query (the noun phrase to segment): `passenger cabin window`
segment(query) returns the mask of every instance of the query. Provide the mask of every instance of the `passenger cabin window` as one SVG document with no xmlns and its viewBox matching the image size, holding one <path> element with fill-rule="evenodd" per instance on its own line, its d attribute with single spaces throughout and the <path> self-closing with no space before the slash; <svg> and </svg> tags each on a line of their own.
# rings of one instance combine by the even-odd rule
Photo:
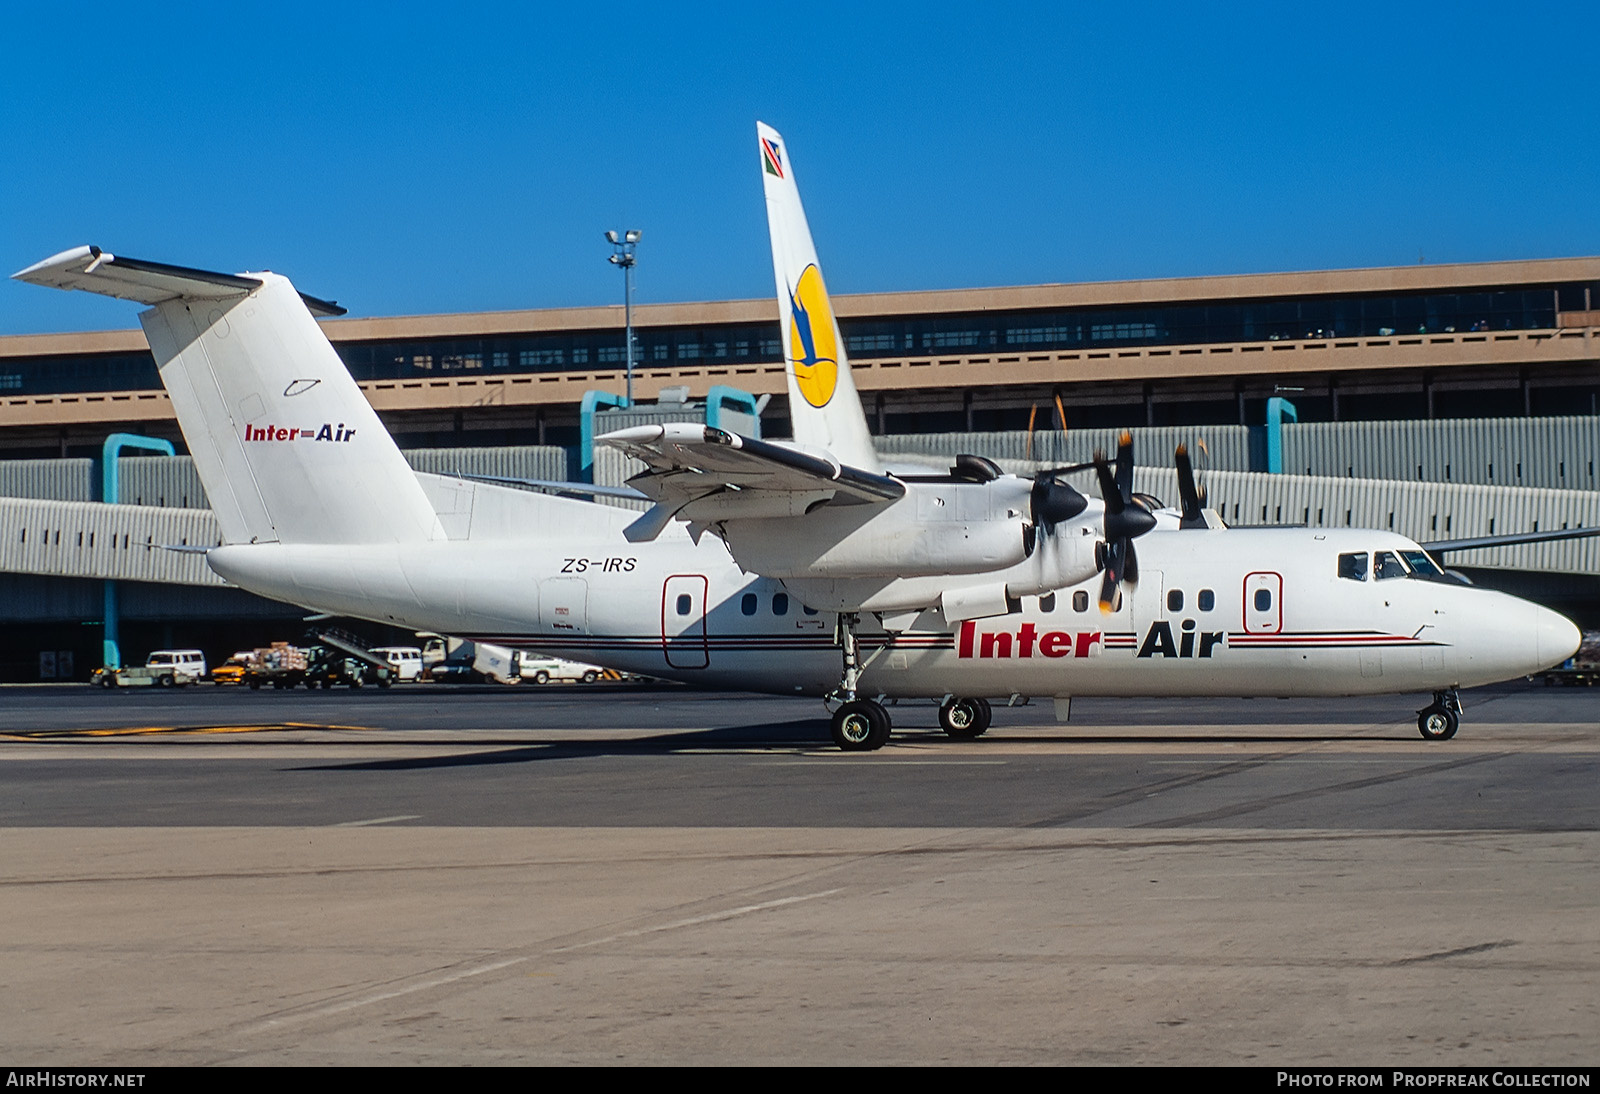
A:
<svg viewBox="0 0 1600 1094">
<path fill-rule="evenodd" d="M 690 614 L 692 603 L 691 597 L 687 594 L 680 594 L 676 600 L 676 613 L 681 616 L 686 616 Z"/>
<path fill-rule="evenodd" d="M 1182 590 L 1168 590 L 1167 599 L 1167 607 L 1169 611 L 1177 612 L 1183 609 L 1184 598 Z"/>
<path fill-rule="evenodd" d="M 752 616 L 756 613 L 758 606 L 758 596 L 754 593 L 745 593 L 741 600 L 741 611 L 744 616 Z"/>
<path fill-rule="evenodd" d="M 789 599 L 785 593 L 778 593 L 773 596 L 772 607 L 774 615 L 779 616 L 784 616 L 788 613 L 789 607 Z"/>
<path fill-rule="evenodd" d="M 1253 601 L 1255 610 L 1259 612 L 1266 612 L 1272 609 L 1272 592 L 1268 589 L 1262 588 L 1255 591 Z"/>
<path fill-rule="evenodd" d="M 1088 592 L 1082 590 L 1074 591 L 1073 598 L 1073 610 L 1076 612 L 1085 612 L 1088 610 L 1089 602 Z"/>
<path fill-rule="evenodd" d="M 1039 598 L 1039 604 L 1041 612 L 1048 613 L 1054 612 L 1056 605 L 1056 597 L 1054 593 L 1044 595 Z"/>
<path fill-rule="evenodd" d="M 1407 571 L 1403 563 L 1393 552 L 1385 551 L 1375 552 L 1374 561 L 1374 571 L 1377 581 L 1407 577 Z"/>
<path fill-rule="evenodd" d="M 1363 582 L 1367 579 L 1369 555 L 1365 552 L 1341 553 L 1338 559 L 1338 574 L 1340 578 Z"/>
<path fill-rule="evenodd" d="M 1197 600 L 1198 609 L 1203 612 L 1208 612 L 1213 610 L 1215 605 L 1215 595 L 1213 590 L 1207 589 L 1203 589 L 1198 593 Z"/>
</svg>

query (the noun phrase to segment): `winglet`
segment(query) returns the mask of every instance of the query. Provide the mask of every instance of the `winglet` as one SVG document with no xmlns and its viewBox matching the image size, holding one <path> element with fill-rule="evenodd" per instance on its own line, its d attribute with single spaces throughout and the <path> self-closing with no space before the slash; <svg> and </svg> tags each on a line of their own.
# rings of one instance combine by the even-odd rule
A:
<svg viewBox="0 0 1600 1094">
<path fill-rule="evenodd" d="M 793 434 L 797 442 L 824 448 L 844 463 L 881 474 L 883 465 L 875 450 L 850 369 L 847 352 L 824 282 L 795 180 L 793 164 L 781 134 L 758 121 L 758 146 L 767 208 Z"/>
</svg>

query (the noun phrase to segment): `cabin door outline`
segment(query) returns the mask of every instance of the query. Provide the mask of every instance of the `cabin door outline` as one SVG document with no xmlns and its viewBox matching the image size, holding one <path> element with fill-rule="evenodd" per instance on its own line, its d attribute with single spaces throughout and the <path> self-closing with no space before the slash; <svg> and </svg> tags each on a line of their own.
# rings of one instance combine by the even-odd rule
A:
<svg viewBox="0 0 1600 1094">
<path fill-rule="evenodd" d="M 667 577 L 663 584 L 661 611 L 661 640 L 665 662 L 669 667 L 681 669 L 703 669 L 709 667 L 709 649 L 706 622 L 706 604 L 708 593 L 708 578 L 698 574 L 680 574 Z M 688 611 L 679 610 L 686 605 Z"/>
</svg>

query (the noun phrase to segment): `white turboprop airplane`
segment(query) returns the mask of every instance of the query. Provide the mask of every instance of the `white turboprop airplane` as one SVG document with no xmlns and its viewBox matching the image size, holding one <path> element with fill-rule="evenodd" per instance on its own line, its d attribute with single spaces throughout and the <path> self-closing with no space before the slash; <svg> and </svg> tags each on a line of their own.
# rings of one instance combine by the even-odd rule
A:
<svg viewBox="0 0 1600 1094">
<path fill-rule="evenodd" d="M 223 534 L 207 561 L 222 578 L 261 595 L 324 612 L 525 648 L 698 685 L 840 698 L 831 723 L 835 742 L 847 751 L 881 748 L 891 733 L 883 698 L 940 698 L 940 722 L 951 737 L 978 737 L 990 724 L 990 696 L 1053 697 L 1063 719 L 1073 696 L 1318 696 L 1433 691 L 1417 722 L 1424 738 L 1449 739 L 1459 724 L 1457 688 L 1512 678 L 1564 660 L 1579 646 L 1579 632 L 1566 618 L 1524 600 L 1449 581 L 1416 542 L 1377 530 L 1227 529 L 1201 503 L 1180 451 L 1181 514 L 1131 494 L 1131 445 L 1095 465 L 1104 501 L 1086 498 L 1050 472 L 1018 479 L 979 457 L 959 457 L 947 476 L 884 468 L 872 446 L 780 135 L 759 127 L 795 442 L 763 442 L 691 424 L 623 430 L 600 439 L 647 462 L 633 483 L 657 504 L 646 514 L 494 484 L 411 471 L 313 318 L 339 309 L 301 293 L 276 273 L 221 274 L 114 256 L 91 246 L 61 253 L 14 275 L 22 281 L 131 299 L 151 306 L 139 317 Z M 1149 531 L 1141 564 L 1131 541 Z"/>
</svg>

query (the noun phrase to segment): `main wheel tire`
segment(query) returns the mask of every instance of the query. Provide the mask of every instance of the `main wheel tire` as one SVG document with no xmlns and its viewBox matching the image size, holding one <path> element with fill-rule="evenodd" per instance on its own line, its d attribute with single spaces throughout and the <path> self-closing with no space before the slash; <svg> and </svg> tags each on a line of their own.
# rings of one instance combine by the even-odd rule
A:
<svg viewBox="0 0 1600 1094">
<path fill-rule="evenodd" d="M 1434 705 L 1426 708 L 1418 713 L 1418 727 L 1422 737 L 1428 740 L 1448 740 L 1454 737 L 1459 727 L 1459 717 L 1455 712 L 1441 706 Z"/>
<path fill-rule="evenodd" d="M 586 684 L 592 684 L 598 680 L 598 673 L 592 670 L 590 670 L 583 673 L 582 678 L 582 682 Z"/>
<path fill-rule="evenodd" d="M 974 739 L 986 732 L 992 721 L 992 710 L 986 699 L 953 697 L 941 705 L 939 712 L 940 725 L 950 738 L 965 740 Z"/>
<path fill-rule="evenodd" d="M 169 688 L 174 686 L 174 680 L 172 676 L 168 675 L 157 676 L 155 683 L 157 687 Z"/>
<path fill-rule="evenodd" d="M 540 685 L 544 685 L 548 683 L 550 679 L 549 673 L 544 670 L 539 670 L 533 677 L 535 684 Z"/>
<path fill-rule="evenodd" d="M 891 726 L 888 714 L 878 702 L 868 700 L 857 700 L 843 704 L 833 716 L 831 730 L 836 745 L 843 751 L 870 751 L 882 748 L 890 736 Z"/>
</svg>

